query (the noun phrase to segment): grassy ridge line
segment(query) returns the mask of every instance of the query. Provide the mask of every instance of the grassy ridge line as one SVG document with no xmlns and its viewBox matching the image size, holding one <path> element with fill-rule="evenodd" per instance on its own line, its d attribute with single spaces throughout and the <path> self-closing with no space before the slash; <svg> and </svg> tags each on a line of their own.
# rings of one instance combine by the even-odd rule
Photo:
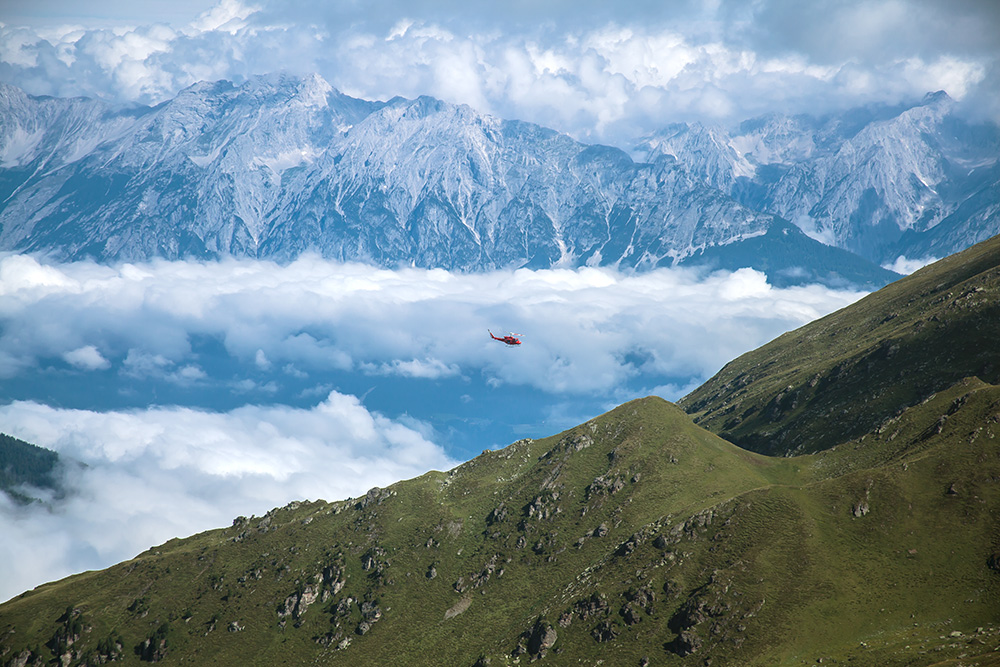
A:
<svg viewBox="0 0 1000 667">
<path fill-rule="evenodd" d="M 883 422 L 965 377 L 976 376 L 990 383 L 1000 382 L 1000 347 L 997 343 L 1000 313 L 1000 237 L 996 237 L 925 268 L 866 297 L 852 305 L 784 335 L 730 362 L 714 377 L 680 401 L 679 405 L 695 417 L 697 423 L 743 447 L 773 456 L 816 452 L 877 429 Z"/>
<path fill-rule="evenodd" d="M 67 607 L 78 609 L 86 627 L 70 649 L 70 664 L 80 664 L 102 639 L 120 637 L 125 661 L 137 663 L 136 647 L 166 624 L 165 664 L 216 664 L 472 664 L 482 655 L 505 665 L 540 617 L 558 631 L 558 637 L 545 659 L 551 664 L 636 664 L 645 656 L 660 664 L 690 664 L 678 639 L 687 636 L 698 659 L 712 657 L 713 665 L 796 664 L 825 656 L 867 664 L 923 664 L 921 650 L 943 657 L 986 648 L 949 637 L 957 629 L 970 639 L 997 614 L 998 578 L 987 566 L 990 549 L 1000 549 L 996 525 L 1000 455 L 989 415 L 1000 414 L 1000 389 L 969 380 L 900 415 L 891 429 L 816 455 L 775 460 L 738 449 L 695 426 L 678 409 L 655 398 L 632 402 L 561 435 L 490 452 L 448 473 L 433 472 L 347 502 L 296 504 L 227 528 L 168 543 L 119 566 L 46 585 L 0 607 L 0 644 L 15 656 L 27 649 L 47 658 Z M 277 614 L 288 598 L 314 583 L 331 566 L 344 586 L 326 601 L 315 601 L 299 618 Z M 356 629 L 364 619 L 356 602 L 340 617 L 334 609 L 347 598 L 378 605 L 380 616 L 362 636 Z M 346 632 L 324 645 L 337 620 Z M 615 638 L 598 642 L 594 636 L 603 626 Z M 598 609 L 584 618 L 580 604 Z M 586 536 L 604 524 L 608 534 Z"/>
<path fill-rule="evenodd" d="M 749 454 L 694 426 L 680 410 L 657 399 L 630 403 L 561 437 L 516 444 L 500 452 L 488 453 L 448 473 L 432 473 L 391 487 L 386 498 L 359 512 L 353 503 L 305 505 L 273 514 L 271 525 L 277 526 L 277 517 L 289 517 L 275 534 L 258 519 L 157 548 L 100 576 L 83 575 L 45 586 L 4 606 L 0 623 L 13 616 L 39 620 L 41 629 L 51 622 L 55 599 L 72 599 L 68 604 L 100 609 L 110 621 L 102 633 L 128 626 L 150 633 L 163 622 L 174 622 L 201 607 L 224 607 L 232 620 L 265 635 L 277 622 L 274 609 L 290 591 L 274 591 L 303 584 L 325 558 L 344 553 L 346 579 L 363 583 L 355 598 L 378 594 L 382 608 L 397 610 L 400 628 L 385 637 L 407 637 L 407 645 L 420 648 L 422 641 L 405 627 L 434 608 L 440 619 L 460 598 L 452 585 L 461 577 L 470 577 L 497 553 L 507 559 L 501 595 L 513 604 L 498 607 L 476 604 L 450 625 L 462 626 L 480 610 L 486 620 L 511 624 L 511 609 L 519 608 L 517 625 L 533 620 L 540 601 L 562 589 L 565 583 L 537 564 L 558 563 L 560 572 L 580 572 L 628 536 L 629 528 L 690 506 L 698 510 L 743 487 L 760 486 L 761 457 Z M 285 644 L 244 640 L 236 647 L 212 634 L 199 650 L 201 655 L 270 656 Z M 259 568 L 276 577 L 263 610 L 245 607 L 245 598 L 258 595 L 257 587 L 238 580 Z M 384 560 L 391 560 L 391 586 L 375 580 L 357 562 L 375 547 L 384 551 Z M 540 499 L 560 511 L 543 520 L 530 519 L 520 528 L 529 504 Z M 485 536 L 487 516 L 503 504 L 510 515 L 497 523 L 498 536 Z M 572 544 L 605 523 L 608 536 L 586 540 L 579 549 Z M 649 501 L 634 504 L 627 502 L 640 487 L 649 491 Z M 172 637 L 175 649 L 191 641 L 191 631 Z M 603 476 L 602 489 L 588 499 L 586 488 Z M 563 499 L 550 503 L 544 492 L 558 491 Z M 376 627 L 394 626 L 387 611 Z M 424 576 L 432 564 L 439 575 L 431 582 Z M 306 613 L 303 617 L 306 626 L 322 613 Z M 500 610 L 500 619 L 490 619 L 489 609 Z M 699 473 L 710 466 L 717 473 L 710 477 Z M 237 543 L 228 542 L 243 532 L 249 533 Z M 390 653 L 396 651 L 391 640 L 383 644 Z M 145 607 L 161 613 L 136 614 Z M 317 648 L 308 636 L 305 647 Z M 431 639 L 428 650 L 440 643 Z M 135 581 L 148 591 L 136 590 Z"/>
</svg>

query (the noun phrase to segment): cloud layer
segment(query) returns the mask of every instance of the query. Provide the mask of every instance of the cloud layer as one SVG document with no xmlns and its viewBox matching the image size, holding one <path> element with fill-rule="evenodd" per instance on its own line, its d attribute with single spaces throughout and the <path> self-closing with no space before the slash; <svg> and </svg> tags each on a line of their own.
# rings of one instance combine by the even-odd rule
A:
<svg viewBox="0 0 1000 667">
<path fill-rule="evenodd" d="M 498 115 L 538 122 L 581 138 L 622 142 L 674 120 L 732 121 L 767 112 L 821 112 L 874 102 L 897 102 L 940 89 L 999 119 L 1000 12 L 995 3 L 973 1 L 892 0 L 803 3 L 773 0 L 749 4 L 737 2 L 630 3 L 612 6 L 602 2 L 494 3 L 327 3 L 224 0 L 185 22 L 60 25 L 32 14 L 29 8 L 11 13 L 29 23 L 0 26 L 0 78 L 36 94 L 85 95 L 155 103 L 200 80 L 242 79 L 280 67 L 302 74 L 318 72 L 345 93 L 369 99 L 427 94 Z"/>
<path fill-rule="evenodd" d="M 632 275 L 594 268 L 462 274 L 422 269 L 387 270 L 356 264 L 337 264 L 309 255 L 283 266 L 260 261 L 184 262 L 155 261 L 144 265 L 46 264 L 30 256 L 10 255 L 0 260 L 0 377 L 18 378 L 65 363 L 80 371 L 114 368 L 123 375 L 173 377 L 179 382 L 200 380 L 206 372 L 191 344 L 197 336 L 220 340 L 227 354 L 249 368 L 293 375 L 328 370 L 419 378 L 482 376 L 495 383 L 522 385 L 547 393 L 592 394 L 622 385 L 636 374 L 703 379 L 733 357 L 781 333 L 855 300 L 860 294 L 817 286 L 774 289 L 762 273 L 749 269 L 703 276 L 692 270 L 666 269 Z M 498 355 L 486 329 L 524 332 L 529 342 L 514 354 Z"/>
<path fill-rule="evenodd" d="M 59 409 L 32 402 L 16 402 L 0 408 L 2 430 L 59 452 L 68 465 L 66 498 L 50 500 L 50 506 L 16 506 L 0 493 L 0 562 L 4 562 L 4 575 L 0 580 L 0 601 L 38 584 L 83 570 L 105 567 L 173 537 L 227 525 L 236 515 L 260 514 L 294 500 L 323 498 L 332 500 L 358 496 L 373 486 L 384 485 L 434 469 L 448 469 L 457 463 L 415 429 L 368 411 L 356 398 L 334 392 L 311 410 L 274 406 L 246 406 L 223 414 L 176 407 L 100 413 L 82 410 Z"/>
</svg>

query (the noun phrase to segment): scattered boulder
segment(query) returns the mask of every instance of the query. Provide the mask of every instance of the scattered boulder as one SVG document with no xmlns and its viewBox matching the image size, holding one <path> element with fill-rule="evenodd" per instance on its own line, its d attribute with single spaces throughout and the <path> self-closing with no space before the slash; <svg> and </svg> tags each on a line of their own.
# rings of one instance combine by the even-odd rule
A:
<svg viewBox="0 0 1000 667">
<path fill-rule="evenodd" d="M 355 505 L 355 509 L 362 510 L 374 505 L 379 505 L 395 493 L 388 489 L 382 489 L 378 487 L 373 487 Z"/>
<path fill-rule="evenodd" d="M 487 526 L 492 526 L 505 520 L 508 516 L 508 509 L 502 501 L 499 505 L 490 512 L 486 519 Z"/>
<path fill-rule="evenodd" d="M 605 620 L 598 624 L 591 633 L 592 637 L 599 642 L 606 642 L 614 640 L 618 636 L 619 632 L 615 624 L 609 620 Z"/>
<path fill-rule="evenodd" d="M 319 597 L 320 587 L 315 584 L 310 584 L 288 596 L 277 611 L 279 618 L 283 618 L 290 615 L 297 620 L 303 615 L 311 604 Z"/>
<path fill-rule="evenodd" d="M 620 613 L 626 625 L 631 626 L 641 621 L 641 618 L 636 609 L 632 603 L 626 603 L 620 611 Z"/>
<path fill-rule="evenodd" d="M 362 568 L 366 571 L 376 570 L 377 572 L 384 568 L 385 564 L 380 561 L 385 555 L 385 551 L 382 547 L 374 546 L 363 555 L 361 559 Z"/>
<path fill-rule="evenodd" d="M 330 631 L 314 639 L 315 642 L 325 647 L 329 647 L 339 642 L 342 637 L 342 632 L 338 630 L 336 631 Z"/>
<path fill-rule="evenodd" d="M 655 593 L 649 585 L 644 585 L 635 590 L 631 590 L 626 593 L 626 599 L 632 604 L 642 609 L 648 614 L 653 614 L 653 604 L 655 601 Z"/>
<path fill-rule="evenodd" d="M 19 654 L 13 657 L 9 663 L 6 663 L 11 667 L 27 667 L 28 665 L 43 664 L 39 656 L 35 656 L 30 649 L 25 649 Z"/>
<path fill-rule="evenodd" d="M 166 657 L 168 646 L 168 635 L 169 629 L 168 624 L 164 623 L 135 648 L 135 652 L 142 661 L 151 662 L 158 662 L 162 660 Z"/>
<path fill-rule="evenodd" d="M 579 452 L 593 444 L 593 438 L 585 433 L 575 433 L 561 440 L 557 446 L 553 451 L 560 449 L 570 452 Z"/>
<path fill-rule="evenodd" d="M 461 599 L 446 611 L 444 615 L 445 620 L 453 618 L 461 614 L 471 606 L 471 598 L 467 596 Z"/>
<path fill-rule="evenodd" d="M 376 603 L 371 601 L 364 601 L 360 606 L 360 610 L 363 617 L 370 622 L 374 622 L 378 620 L 382 617 L 382 611 Z"/>
<path fill-rule="evenodd" d="M 596 495 L 612 495 L 624 488 L 625 482 L 623 478 L 619 476 L 611 477 L 610 473 L 597 476 L 585 490 L 585 496 L 588 501 Z"/>
<path fill-rule="evenodd" d="M 1000 551 L 994 553 L 988 558 L 987 563 L 988 567 L 999 574 L 1000 574 Z"/>
<path fill-rule="evenodd" d="M 622 543 L 618 548 L 615 553 L 618 557 L 624 557 L 630 555 L 638 546 L 641 538 L 637 535 L 632 535 L 629 539 Z"/>
<path fill-rule="evenodd" d="M 557 639 L 557 633 L 554 627 L 546 621 L 539 619 L 530 632 L 527 643 L 527 650 L 533 655 L 544 655 L 555 643 Z"/>
<path fill-rule="evenodd" d="M 675 640 L 668 645 L 668 649 L 682 658 L 695 653 L 702 647 L 702 640 L 698 634 L 693 630 L 688 629 L 681 632 Z"/>
<path fill-rule="evenodd" d="M 581 620 L 585 620 L 591 617 L 602 614 L 606 614 L 608 610 L 608 604 L 603 596 L 594 592 L 590 597 L 577 601 L 573 607 L 573 611 Z"/>
</svg>

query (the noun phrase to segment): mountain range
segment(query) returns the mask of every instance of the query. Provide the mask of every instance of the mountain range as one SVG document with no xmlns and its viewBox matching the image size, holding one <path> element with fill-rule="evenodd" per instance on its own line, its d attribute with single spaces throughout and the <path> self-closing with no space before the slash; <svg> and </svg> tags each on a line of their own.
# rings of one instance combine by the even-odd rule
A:
<svg viewBox="0 0 1000 667">
<path fill-rule="evenodd" d="M 882 265 L 900 257 L 944 256 L 997 234 L 1000 174 L 1000 133 L 994 124 L 967 122 L 955 113 L 956 104 L 945 92 L 937 92 L 912 105 L 867 107 L 823 117 L 771 115 L 746 121 L 732 131 L 698 124 L 674 125 L 651 135 L 638 145 L 649 161 L 676 159 L 685 165 L 691 173 L 750 208 L 783 217 L 825 242 L 851 251 Z"/>
<path fill-rule="evenodd" d="M 766 271 L 776 284 L 817 282 L 878 287 L 899 276 L 882 268 L 901 255 L 912 258 L 952 252 L 998 232 L 1000 130 L 962 120 L 945 94 L 932 95 L 914 105 L 865 109 L 823 118 L 774 116 L 748 121 L 732 132 L 697 124 L 675 125 L 637 141 L 631 155 L 617 147 L 584 144 L 542 126 L 497 118 L 427 97 L 371 102 L 345 96 L 318 77 L 258 76 L 237 87 L 226 81 L 196 84 L 156 107 L 31 96 L 12 86 L 0 85 L 0 250 L 46 253 L 54 258 L 135 261 L 158 258 L 256 257 L 287 261 L 309 251 L 340 260 L 473 271 L 501 268 L 597 265 L 637 270 L 680 263 L 730 269 L 750 266 Z"/>
<path fill-rule="evenodd" d="M 237 516 L 230 526 L 156 546 L 127 562 L 40 586 L 0 605 L 0 661 L 6 666 L 124 663 L 419 665 L 586 664 L 643 665 L 1000 665 L 1000 438 L 1000 348 L 1000 236 L 909 275 L 847 307 L 740 357 L 676 406 L 656 397 L 635 400 L 559 434 L 487 452 L 447 472 L 436 471 L 343 501 L 298 501 L 258 517 Z"/>
</svg>

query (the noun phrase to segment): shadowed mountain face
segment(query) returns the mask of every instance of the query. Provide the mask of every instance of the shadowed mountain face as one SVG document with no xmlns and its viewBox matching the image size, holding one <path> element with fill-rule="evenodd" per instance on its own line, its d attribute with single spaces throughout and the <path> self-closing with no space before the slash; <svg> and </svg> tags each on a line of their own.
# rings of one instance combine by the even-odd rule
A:
<svg viewBox="0 0 1000 667">
<path fill-rule="evenodd" d="M 787 334 L 727 364 L 717 375 L 682 400 L 681 405 L 703 426 L 750 450 L 781 456 L 818 451 L 883 428 L 907 409 L 971 375 L 995 385 L 1000 377 L 1000 349 L 998 333 L 1000 318 L 1000 236 L 936 263 L 881 290 L 844 309 Z"/>
<path fill-rule="evenodd" d="M 59 458 L 55 452 L 35 446 L 8 435 L 0 433 L 0 490 L 17 502 L 24 503 L 32 502 L 39 493 L 59 491 L 59 476 L 58 472 Z"/>
<path fill-rule="evenodd" d="M 166 543 L 120 565 L 41 586 L 0 606 L 0 659 L 6 664 L 97 664 L 109 660 L 212 664 L 495 665 L 541 659 L 544 664 L 774 665 L 831 662 L 871 665 L 998 663 L 1000 585 L 1000 389 L 981 366 L 990 357 L 925 342 L 959 340 L 969 328 L 995 342 L 1000 326 L 976 299 L 997 290 L 997 242 L 991 241 L 920 272 L 882 292 L 734 362 L 720 376 L 752 360 L 753 380 L 727 388 L 718 378 L 685 399 L 684 406 L 702 410 L 702 424 L 719 430 L 741 412 L 712 416 L 735 402 L 770 402 L 793 377 L 820 378 L 800 400 L 819 407 L 757 421 L 725 427 L 752 441 L 813 450 L 809 455 L 769 457 L 737 447 L 695 423 L 677 407 L 657 398 L 635 400 L 564 433 L 491 451 L 447 473 L 433 472 L 347 501 L 294 503 L 260 517 L 238 517 L 230 527 Z M 789 344 L 812 331 L 824 341 L 792 364 Z"/>
</svg>

